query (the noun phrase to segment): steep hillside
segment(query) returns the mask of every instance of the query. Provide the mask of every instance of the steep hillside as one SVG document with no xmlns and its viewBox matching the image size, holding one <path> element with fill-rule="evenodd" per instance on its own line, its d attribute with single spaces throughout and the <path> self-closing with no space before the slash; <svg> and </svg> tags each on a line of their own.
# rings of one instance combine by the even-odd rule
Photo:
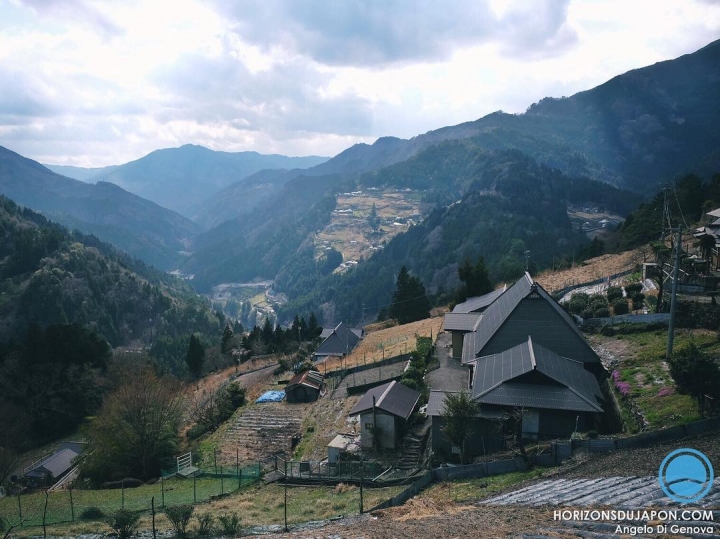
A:
<svg viewBox="0 0 720 539">
<path fill-rule="evenodd" d="M 36 162 L 0 147 L 0 193 L 30 208 L 44 213 L 56 221 L 109 242 L 131 254 L 162 269 L 175 269 L 184 258 L 180 253 L 187 249 L 188 241 L 199 232 L 199 227 L 190 220 L 124 190 L 110 183 L 102 182 L 92 185 L 58 175 Z"/>
<path fill-rule="evenodd" d="M 256 152 L 218 152 L 196 145 L 186 145 L 181 147 L 157 150 L 137 160 L 118 166 L 111 170 L 103 169 L 99 174 L 87 179 L 91 181 L 105 181 L 114 183 L 129 191 L 188 217 L 194 217 L 199 214 L 203 201 L 229 185 L 241 181 L 248 176 L 264 169 L 300 169 L 318 165 L 328 158 L 314 156 L 304 157 L 289 157 L 281 155 L 263 155 Z"/>
<path fill-rule="evenodd" d="M 52 171 L 63 176 L 86 182 L 93 183 L 95 182 L 94 178 L 98 177 L 102 178 L 102 175 L 110 172 L 117 168 L 117 165 L 113 165 L 106 167 L 87 168 L 64 165 L 58 165 L 42 164 L 47 168 Z"/>
<path fill-rule="evenodd" d="M 458 286 L 457 267 L 466 258 L 473 260 L 483 255 L 494 280 L 512 280 L 523 272 L 525 265 L 525 251 L 530 251 L 532 267 L 545 267 L 574 253 L 579 257 L 588 239 L 572 226 L 567 213 L 567 204 L 604 203 L 611 207 L 631 205 L 635 199 L 630 193 L 586 179 L 571 179 L 556 170 L 541 166 L 518 151 L 488 152 L 466 147 L 464 152 L 459 151 L 445 165 L 458 171 L 455 176 L 460 183 L 468 182 L 464 197 L 450 205 L 437 208 L 424 221 L 388 242 L 383 249 L 345 274 L 322 277 L 319 266 L 313 259 L 312 249 L 303 244 L 277 276 L 276 288 L 289 296 L 290 302 L 280 312 L 281 318 L 312 311 L 323 313 L 325 323 L 347 319 L 358 324 L 364 312 L 369 319 L 390 302 L 398 269 L 404 265 L 423 280 L 431 293 L 442 294 Z M 412 177 L 410 172 L 401 170 L 401 163 L 393 176 Z M 412 159 L 406 165 L 412 170 Z"/>
<path fill-rule="evenodd" d="M 197 302 L 194 294 L 186 284 L 124 255 L 93 237 L 69 232 L 65 228 L 26 208 L 21 208 L 5 197 L 0 197 L 0 342 L 23 337 L 32 323 L 42 327 L 54 324 L 77 324 L 98 330 L 114 347 L 137 340 L 148 341 L 153 327 L 155 334 L 176 334 L 193 331 L 204 332 L 210 327 L 201 320 L 211 318 L 209 308 Z M 189 328 L 183 315 L 188 309 L 194 311 L 194 326 Z M 209 325 L 220 325 L 217 319 Z"/>
</svg>

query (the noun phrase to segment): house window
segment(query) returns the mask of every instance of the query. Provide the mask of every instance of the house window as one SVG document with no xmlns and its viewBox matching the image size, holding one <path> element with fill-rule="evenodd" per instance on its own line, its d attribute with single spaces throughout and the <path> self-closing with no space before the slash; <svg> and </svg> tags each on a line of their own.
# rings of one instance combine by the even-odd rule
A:
<svg viewBox="0 0 720 539">
<path fill-rule="evenodd" d="M 372 423 L 365 423 L 365 429 L 368 430 L 372 430 L 374 426 L 374 424 Z"/>
</svg>

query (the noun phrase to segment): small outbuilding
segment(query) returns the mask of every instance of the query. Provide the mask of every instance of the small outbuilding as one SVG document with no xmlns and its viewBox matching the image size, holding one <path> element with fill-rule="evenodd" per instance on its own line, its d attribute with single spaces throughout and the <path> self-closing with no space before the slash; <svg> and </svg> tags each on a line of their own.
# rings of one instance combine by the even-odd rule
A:
<svg viewBox="0 0 720 539">
<path fill-rule="evenodd" d="M 316 361 L 331 356 L 344 356 L 351 352 L 363 336 L 363 329 L 350 328 L 342 322 L 333 328 L 325 328 L 320 336 L 323 340 L 314 355 Z"/>
<path fill-rule="evenodd" d="M 360 416 L 361 445 L 363 449 L 395 449 L 402 437 L 408 419 L 415 408 L 420 397 L 420 393 L 395 381 L 390 382 L 373 388 L 366 392 L 350 412 L 350 416 Z"/>
<path fill-rule="evenodd" d="M 63 477 L 73 469 L 75 459 L 81 454 L 86 444 L 78 442 L 68 442 L 61 445 L 61 448 L 51 455 L 47 456 L 35 463 L 28 469 L 24 472 L 23 476 L 38 484 L 50 485 Z"/>
<path fill-rule="evenodd" d="M 289 381 L 285 389 L 286 401 L 289 403 L 301 403 L 314 402 L 322 395 L 324 395 L 326 386 L 323 375 L 317 371 L 313 370 L 307 370 L 296 375 Z"/>
</svg>

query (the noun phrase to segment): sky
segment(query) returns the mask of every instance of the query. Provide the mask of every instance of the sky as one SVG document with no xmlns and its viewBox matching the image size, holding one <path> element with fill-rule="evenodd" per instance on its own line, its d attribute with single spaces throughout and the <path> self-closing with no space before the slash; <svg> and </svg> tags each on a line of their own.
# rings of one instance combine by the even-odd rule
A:
<svg viewBox="0 0 720 539">
<path fill-rule="evenodd" d="M 444 126 L 474 120 L 497 110 L 519 114 L 544 97 L 564 97 L 598 85 L 626 71 L 690 53 L 720 38 L 720 0 L 439 0 L 136 0 L 0 0 L 0 145 L 43 163 L 93 167 L 124 163 L 161 148 L 198 144 L 215 150 L 332 156 L 358 142 L 371 143 L 383 135 L 407 138 Z"/>
</svg>

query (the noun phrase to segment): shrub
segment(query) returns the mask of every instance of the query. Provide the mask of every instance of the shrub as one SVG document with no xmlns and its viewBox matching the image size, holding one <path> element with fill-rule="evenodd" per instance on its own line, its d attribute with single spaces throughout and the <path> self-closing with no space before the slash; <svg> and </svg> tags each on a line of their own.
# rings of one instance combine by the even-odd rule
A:
<svg viewBox="0 0 720 539">
<path fill-rule="evenodd" d="M 627 295 L 632 296 L 641 292 L 643 287 L 642 283 L 636 282 L 638 283 L 633 283 L 629 284 L 624 287 Z"/>
<path fill-rule="evenodd" d="M 576 314 L 580 314 L 587 306 L 588 302 L 587 295 L 583 294 L 574 294 L 571 298 L 569 305 L 569 309 L 571 313 Z"/>
<path fill-rule="evenodd" d="M 590 439 L 597 439 L 598 437 L 599 436 L 597 431 L 595 430 L 591 430 L 587 432 L 587 438 Z"/>
<path fill-rule="evenodd" d="M 580 313 L 580 317 L 584 319 L 593 318 L 593 312 L 591 309 L 587 308 Z"/>
<path fill-rule="evenodd" d="M 609 309 L 606 307 L 601 307 L 593 311 L 594 318 L 598 318 L 609 317 L 610 315 Z"/>
<path fill-rule="evenodd" d="M 80 520 L 96 521 L 105 520 L 105 514 L 99 507 L 91 506 L 84 509 L 80 514 Z"/>
<path fill-rule="evenodd" d="M 220 524 L 222 535 L 229 536 L 234 536 L 239 534 L 241 529 L 241 520 L 237 513 L 233 512 L 229 514 L 223 514 L 219 515 L 218 520 Z"/>
<path fill-rule="evenodd" d="M 168 519 L 170 521 L 176 536 L 181 539 L 187 538 L 187 528 L 195 507 L 191 505 L 178 505 L 176 506 L 167 507 L 165 511 Z"/>
<path fill-rule="evenodd" d="M 644 303 L 645 297 L 645 295 L 641 293 L 636 293 L 638 294 L 633 295 L 632 299 L 633 309 L 637 310 L 642 308 Z"/>
<path fill-rule="evenodd" d="M 601 307 L 606 307 L 608 304 L 607 298 L 603 295 L 599 294 L 595 294 L 589 297 L 588 305 L 594 310 Z"/>
<path fill-rule="evenodd" d="M 619 287 L 617 287 L 612 286 L 608 288 L 607 293 L 607 300 L 611 303 L 616 300 L 623 297 L 622 289 Z"/>
<path fill-rule="evenodd" d="M 614 301 L 612 305 L 614 314 L 619 315 L 627 314 L 629 311 L 629 307 L 627 301 L 624 299 L 619 299 Z"/>
<path fill-rule="evenodd" d="M 197 536 L 202 537 L 208 536 L 212 533 L 214 522 L 214 517 L 209 513 L 205 513 L 197 516 L 198 525 Z"/>
<path fill-rule="evenodd" d="M 140 515 L 124 509 L 119 509 L 110 515 L 106 522 L 117 534 L 119 539 L 128 539 L 134 534 L 138 527 Z"/>
</svg>

